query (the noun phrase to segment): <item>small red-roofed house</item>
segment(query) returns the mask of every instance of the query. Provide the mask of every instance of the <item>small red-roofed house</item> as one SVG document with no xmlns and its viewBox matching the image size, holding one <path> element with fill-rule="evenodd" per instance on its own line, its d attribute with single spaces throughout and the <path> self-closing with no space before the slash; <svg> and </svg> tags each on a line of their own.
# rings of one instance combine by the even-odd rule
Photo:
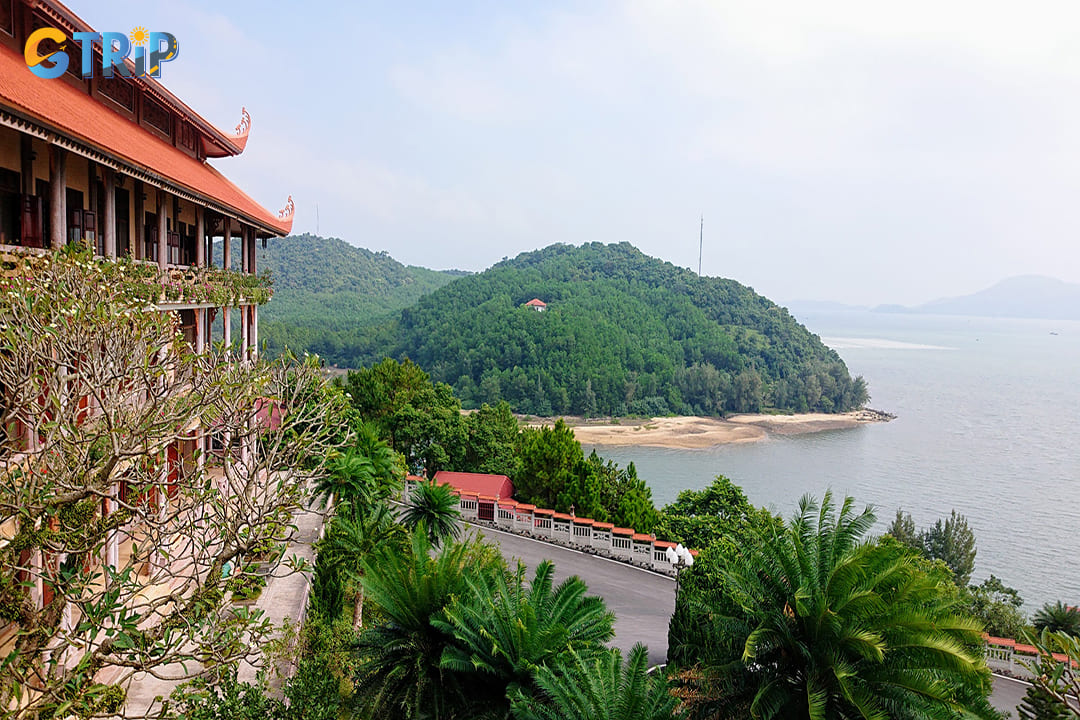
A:
<svg viewBox="0 0 1080 720">
<path fill-rule="evenodd" d="M 536 297 L 526 303 L 524 306 L 538 312 L 544 312 L 548 305 Z"/>
<path fill-rule="evenodd" d="M 503 475 L 445 471 L 438 471 L 435 476 L 435 482 L 440 485 L 447 484 L 460 494 L 466 493 L 492 497 L 501 500 L 507 500 L 512 498 L 514 491 L 513 484 L 507 476 Z"/>
</svg>

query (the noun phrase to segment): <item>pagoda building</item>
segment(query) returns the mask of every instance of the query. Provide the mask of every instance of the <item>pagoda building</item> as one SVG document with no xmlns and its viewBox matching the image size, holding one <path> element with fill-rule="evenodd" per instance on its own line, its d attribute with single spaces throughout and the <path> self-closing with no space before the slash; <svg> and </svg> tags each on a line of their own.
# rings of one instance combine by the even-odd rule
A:
<svg viewBox="0 0 1080 720">
<path fill-rule="evenodd" d="M 256 242 L 289 234 L 293 220 L 292 198 L 279 213 L 266 210 L 207 162 L 241 155 L 247 143 L 252 121 L 245 109 L 235 130 L 226 133 L 211 124 L 153 78 L 139 76 L 132 61 L 126 61 L 131 76 L 101 77 L 101 44 L 93 48 L 96 71 L 92 78 L 83 78 L 83 47 L 70 40 L 75 32 L 93 32 L 93 28 L 57 0 L 0 0 L 0 255 L 50 252 L 76 242 L 88 243 L 98 256 L 154 265 L 163 272 L 210 267 L 215 240 L 222 242 L 224 270 L 256 275 Z M 162 296 L 157 308 L 174 316 L 192 350 L 201 353 L 209 348 L 214 320 L 220 320 L 220 337 L 228 346 L 239 340 L 238 361 L 254 358 L 258 344 L 258 303 L 241 298 L 231 307 Z M 60 77 L 45 80 L 29 70 L 23 49 L 31 33 L 42 28 L 57 28 L 69 39 L 62 49 L 68 56 L 68 70 Z M 201 462 L 216 450 L 211 433 L 194 427 L 188 438 L 169 448 L 164 472 L 172 479 L 189 462 Z M 4 429 L 5 452 L 34 451 L 37 437 L 26 427 Z M 38 607 L 48 602 L 49 591 L 38 581 L 33 593 Z M 39 46 L 42 56 L 57 51 L 62 46 L 47 39 Z M 115 564 L 118 550 L 114 541 L 105 550 L 104 562 Z M 236 243 L 239 247 L 239 267 L 232 261 Z M 233 324 L 238 319 L 240 338 L 233 338 Z M 4 627 L 0 623 L 0 644 L 4 643 Z"/>
</svg>

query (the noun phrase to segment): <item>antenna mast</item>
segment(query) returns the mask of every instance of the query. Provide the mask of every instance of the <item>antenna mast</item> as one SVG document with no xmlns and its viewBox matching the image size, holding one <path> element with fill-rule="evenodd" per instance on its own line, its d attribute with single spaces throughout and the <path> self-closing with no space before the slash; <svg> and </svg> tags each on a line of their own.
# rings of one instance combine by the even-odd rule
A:
<svg viewBox="0 0 1080 720">
<path fill-rule="evenodd" d="M 699 262 L 698 273 L 701 277 L 702 263 L 701 265 L 702 257 L 703 235 L 703 213 L 701 219 L 699 233 Z"/>
</svg>

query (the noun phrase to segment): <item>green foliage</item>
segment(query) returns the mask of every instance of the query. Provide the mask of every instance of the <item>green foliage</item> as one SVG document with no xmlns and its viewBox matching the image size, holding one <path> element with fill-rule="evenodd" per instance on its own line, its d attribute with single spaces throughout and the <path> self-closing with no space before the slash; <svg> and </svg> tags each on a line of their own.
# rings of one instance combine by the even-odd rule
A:
<svg viewBox="0 0 1080 720">
<path fill-rule="evenodd" d="M 775 407 L 787 410 L 836 412 L 860 406 L 868 399 L 864 380 L 851 378 L 842 360 L 781 308 L 733 280 L 703 277 L 645 255 L 628 244 L 608 245 L 593 243 L 579 247 L 556 245 L 497 264 L 486 271 L 448 284 L 369 331 L 350 366 L 366 365 L 385 357 L 412 358 L 438 381 L 452 383 L 467 407 L 507 400 L 516 412 L 550 416 L 558 414 L 717 414 Z M 521 306 L 535 296 L 549 303 L 548 311 L 539 314 Z"/>
<path fill-rule="evenodd" d="M 955 717 L 959 710 L 977 717 L 997 717 L 986 701 L 991 677 L 976 649 L 981 642 L 979 622 L 956 612 L 956 595 L 897 543 L 863 543 L 862 539 L 876 520 L 869 508 L 857 514 L 849 497 L 836 512 L 829 492 L 820 505 L 804 496 L 799 511 L 784 531 L 761 534 L 736 553 L 717 553 L 713 558 L 720 581 L 713 597 L 684 592 L 678 601 L 688 607 L 697 603 L 706 610 L 700 619 L 707 641 L 697 641 L 697 647 L 674 649 L 670 654 L 682 664 L 703 663 L 751 699 L 751 715 L 763 718 L 812 717 Z"/>
<path fill-rule="evenodd" d="M 432 383 L 428 375 L 420 367 L 408 360 L 399 362 L 388 358 L 370 367 L 348 373 L 344 381 L 344 388 L 356 409 L 364 419 L 374 424 L 382 437 L 387 438 L 394 450 L 404 455 L 409 469 L 432 475 L 440 469 L 450 469 L 464 466 L 467 450 L 467 430 L 460 403 L 449 386 L 442 383 Z"/>
<path fill-rule="evenodd" d="M 895 539 L 919 552 L 925 557 L 932 560 L 941 560 L 952 570 L 955 583 L 962 588 L 967 586 L 974 568 L 977 549 L 975 537 L 965 517 L 952 510 L 949 518 L 943 520 L 939 519 L 934 525 L 916 534 L 914 522 L 909 514 L 905 516 L 898 508 L 896 516 L 888 531 Z"/>
<path fill-rule="evenodd" d="M 432 624 L 455 638 L 443 651 L 441 668 L 460 674 L 476 696 L 484 696 L 484 706 L 509 708 L 509 698 L 532 689 L 534 674 L 542 667 L 557 667 L 570 662 L 573 654 L 588 660 L 606 651 L 605 643 L 613 637 L 614 614 L 607 610 L 602 599 L 586 595 L 586 584 L 574 575 L 553 589 L 554 566 L 547 560 L 537 566 L 532 583 L 525 583 L 525 566 L 519 565 L 515 574 L 500 573 L 493 580 L 482 576 L 468 579 L 468 590 L 446 608 L 444 619 L 435 619 Z"/>
<path fill-rule="evenodd" d="M 539 668 L 536 672 L 535 684 L 540 692 L 530 695 L 519 692 L 514 695 L 513 712 L 514 720 L 673 720 L 682 716 L 678 711 L 679 699 L 672 695 L 662 674 L 648 677 L 648 652 L 642 644 L 634 645 L 623 666 L 621 654 L 617 649 L 607 650 L 591 661 L 574 654 L 571 661 Z"/>
<path fill-rule="evenodd" d="M 268 696 L 263 683 L 253 684 L 238 681 L 234 672 L 212 682 L 197 680 L 185 684 L 172 693 L 168 707 L 175 715 L 191 720 L 285 720 L 289 715 L 284 702 Z"/>
<path fill-rule="evenodd" d="M 1059 633 L 1080 637 L 1080 609 L 1066 605 L 1060 601 L 1053 603 L 1047 603 L 1033 615 L 1033 624 L 1036 630 L 1041 631 L 1046 630 L 1050 632 Z"/>
<path fill-rule="evenodd" d="M 752 506 L 740 487 L 724 476 L 718 475 L 710 486 L 700 491 L 688 490 L 682 491 L 674 502 L 661 510 L 657 527 L 657 536 L 693 548 L 704 549 L 724 540 L 729 548 L 737 548 L 759 533 L 772 528 L 780 528 L 782 523 L 765 509 Z"/>
<path fill-rule="evenodd" d="M 512 478 L 520 474 L 520 461 L 517 451 L 520 430 L 518 422 L 511 411 L 509 404 L 503 401 L 493 406 L 485 404 L 465 417 L 465 426 L 467 438 L 467 445 L 464 464 L 461 469 L 467 472 L 502 474 Z"/>
<path fill-rule="evenodd" d="M 362 585 L 384 621 L 365 630 L 360 636 L 357 647 L 361 661 L 356 673 L 356 701 L 360 709 L 372 717 L 408 720 L 419 717 L 451 717 L 470 703 L 466 688 L 457 674 L 442 667 L 440 662 L 444 651 L 453 640 L 452 635 L 435 626 L 433 620 L 441 619 L 445 608 L 468 591 L 468 578 L 493 577 L 504 570 L 497 552 L 475 543 L 449 543 L 433 556 L 425 533 L 417 531 L 406 547 L 379 546 L 365 558 Z"/>
<path fill-rule="evenodd" d="M 461 537 L 462 529 L 460 522 L 459 499 L 453 492 L 451 486 L 446 484 L 439 485 L 433 480 L 419 484 L 414 490 L 401 516 L 401 523 L 411 531 L 425 532 L 432 547 L 438 548 L 449 540 L 455 540 Z"/>
<path fill-rule="evenodd" d="M 653 532 L 658 518 L 652 499 L 650 487 L 639 477 L 632 462 L 623 470 L 610 460 L 606 462 L 593 451 L 586 459 L 580 444 L 574 436 L 572 429 L 559 418 L 554 425 L 523 429 L 519 437 L 519 470 L 514 479 L 516 496 L 526 502 L 568 513 L 573 508 L 575 515 L 634 529 L 644 533 Z"/>
<path fill-rule="evenodd" d="M 259 573 L 254 565 L 248 564 L 241 571 L 233 574 L 226 580 L 225 589 L 232 592 L 232 600 L 237 601 L 250 600 L 257 597 L 266 586 L 266 577 Z"/>
<path fill-rule="evenodd" d="M 1027 690 L 1020 704 L 1017 708 L 1018 717 L 1022 720 L 1061 720 L 1072 717 L 1067 707 L 1058 701 L 1044 688 L 1037 684 L 1033 684 Z M 1043 676 L 1046 672 L 1038 672 L 1036 676 Z"/>
<path fill-rule="evenodd" d="M 1016 589 L 1006 586 L 996 576 L 992 575 L 978 585 L 972 585 L 961 592 L 967 611 L 983 623 L 985 631 L 991 635 L 1004 638 L 1020 638 L 1027 624 L 1024 616 L 1019 609 L 1024 602 Z"/>
<path fill-rule="evenodd" d="M 1080 718 L 1080 711 L 1075 703 L 1080 694 L 1080 638 L 1066 633 L 1055 632 L 1045 629 L 1038 633 L 1025 633 L 1024 640 L 1035 647 L 1038 653 L 1038 657 L 1027 665 L 1033 676 L 1033 684 L 1055 701 L 1057 707 L 1065 709 L 1068 714 L 1064 717 Z M 1063 656 L 1063 661 L 1058 660 L 1055 655 Z"/>
<path fill-rule="evenodd" d="M 256 256 L 257 267 L 274 277 L 274 300 L 260 310 L 260 339 L 265 342 L 268 355 L 276 357 L 286 346 L 296 353 L 308 352 L 320 355 L 327 363 L 347 367 L 359 367 L 354 361 L 363 343 L 366 329 L 372 323 L 413 304 L 420 297 L 452 281 L 462 273 L 454 271 L 442 272 L 403 266 L 384 252 L 373 252 L 353 246 L 337 238 L 325 238 L 305 234 L 270 240 L 266 249 L 258 248 Z M 219 268 L 222 261 L 222 245 L 219 241 L 214 248 L 214 262 Z M 240 250 L 233 244 L 234 267 L 239 265 Z"/>
<path fill-rule="evenodd" d="M 578 483 L 578 475 L 584 463 L 583 451 L 572 430 L 560 418 L 553 427 L 549 426 L 525 428 L 521 434 L 519 448 L 521 467 L 519 474 L 513 478 L 517 497 L 524 502 L 567 512 L 570 504 L 574 501 L 570 493 Z"/>
</svg>

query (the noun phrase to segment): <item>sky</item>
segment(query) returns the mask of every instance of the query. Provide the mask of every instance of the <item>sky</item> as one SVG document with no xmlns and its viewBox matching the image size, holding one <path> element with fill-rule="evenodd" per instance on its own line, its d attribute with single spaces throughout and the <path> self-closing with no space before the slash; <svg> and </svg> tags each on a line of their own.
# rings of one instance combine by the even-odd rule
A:
<svg viewBox="0 0 1080 720">
<path fill-rule="evenodd" d="M 1005 277 L 1030 273 L 1080 281 L 1080 3 L 1061 2 L 801 0 L 592 0 L 588 2 L 336 2 L 67 0 L 97 30 L 126 32 L 136 25 L 176 35 L 181 55 L 163 68 L 162 82 L 220 128 L 233 129 L 245 106 L 253 119 L 246 152 L 213 164 L 266 207 L 277 211 L 291 193 L 296 203 L 294 231 L 334 236 L 416 266 L 479 271 L 506 257 L 554 243 L 630 242 L 646 253 L 697 270 L 700 216 L 704 216 L 703 274 L 733 278 L 780 302 L 813 299 L 857 304 L 914 303 L 977 291 Z"/>
</svg>

